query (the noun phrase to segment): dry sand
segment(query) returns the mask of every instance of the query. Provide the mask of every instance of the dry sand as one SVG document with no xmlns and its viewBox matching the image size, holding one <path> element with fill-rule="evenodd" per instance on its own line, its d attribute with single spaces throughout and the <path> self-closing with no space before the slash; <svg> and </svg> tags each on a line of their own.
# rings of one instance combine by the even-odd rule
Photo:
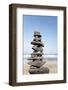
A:
<svg viewBox="0 0 68 90">
<path fill-rule="evenodd" d="M 48 67 L 49 69 L 49 73 L 57 73 L 57 61 L 51 60 L 50 60 L 46 61 L 46 63 L 42 66 L 44 67 Z M 24 65 L 24 71 L 23 71 L 25 75 L 28 75 L 29 74 L 28 70 L 29 72 L 30 64 L 29 66 L 26 62 Z"/>
</svg>

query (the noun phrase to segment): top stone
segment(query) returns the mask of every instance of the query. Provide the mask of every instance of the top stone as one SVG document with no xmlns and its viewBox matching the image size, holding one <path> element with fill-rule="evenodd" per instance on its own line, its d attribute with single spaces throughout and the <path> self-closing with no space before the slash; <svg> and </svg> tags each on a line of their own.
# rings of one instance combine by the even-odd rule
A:
<svg viewBox="0 0 68 90">
<path fill-rule="evenodd" d="M 41 37 L 40 32 L 34 32 L 34 36 L 37 36 Z"/>
</svg>

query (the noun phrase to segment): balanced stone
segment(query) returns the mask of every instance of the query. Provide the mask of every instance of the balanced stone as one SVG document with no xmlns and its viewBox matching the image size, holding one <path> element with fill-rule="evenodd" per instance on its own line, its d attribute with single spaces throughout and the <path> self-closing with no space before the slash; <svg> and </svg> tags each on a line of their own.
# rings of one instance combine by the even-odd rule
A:
<svg viewBox="0 0 68 90">
<path fill-rule="evenodd" d="M 38 31 L 34 32 L 34 36 L 37 37 L 35 36 L 41 37 L 40 32 L 36 32 Z"/>
<path fill-rule="evenodd" d="M 31 57 L 27 59 L 30 60 L 35 60 L 44 59 L 41 57 L 33 57 L 35 58 L 33 58 Z"/>
<path fill-rule="evenodd" d="M 38 60 L 33 62 L 28 62 L 29 65 L 39 68 L 40 67 L 43 65 L 44 65 L 45 62 L 39 61 Z"/>
<path fill-rule="evenodd" d="M 43 46 L 44 47 L 43 43 L 39 41 L 32 41 L 31 44 L 36 45 Z"/>
<path fill-rule="evenodd" d="M 33 53 L 31 53 L 31 57 L 27 59 L 32 61 L 28 62 L 28 63 L 30 66 L 29 73 L 32 74 L 40 74 L 49 73 L 49 69 L 47 67 L 43 67 L 43 66 L 46 62 L 42 60 L 44 59 L 42 55 L 43 55 L 43 49 L 44 45 L 41 40 L 42 35 L 41 37 L 40 32 L 34 32 L 34 38 L 32 42 L 30 43 L 33 45 L 32 50 L 33 48 Z"/>
<path fill-rule="evenodd" d="M 40 46 L 33 46 L 32 48 L 33 50 L 38 52 L 38 51 L 42 52 L 43 50 L 42 46 L 38 47 Z"/>
<path fill-rule="evenodd" d="M 43 53 L 41 52 L 34 52 L 30 55 L 43 55 Z"/>
<path fill-rule="evenodd" d="M 49 69 L 46 67 L 38 68 L 32 67 L 31 69 L 30 67 L 29 73 L 32 74 L 42 74 L 49 73 Z"/>
<path fill-rule="evenodd" d="M 41 37 L 40 39 L 37 35 L 33 40 L 34 41 L 41 41 Z"/>
</svg>

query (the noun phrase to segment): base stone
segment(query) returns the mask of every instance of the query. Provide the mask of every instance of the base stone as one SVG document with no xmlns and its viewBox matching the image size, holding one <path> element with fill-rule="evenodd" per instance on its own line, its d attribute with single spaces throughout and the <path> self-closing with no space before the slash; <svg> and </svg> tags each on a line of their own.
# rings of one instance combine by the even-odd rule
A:
<svg viewBox="0 0 68 90">
<path fill-rule="evenodd" d="M 42 74 L 49 73 L 49 69 L 47 67 L 44 67 L 40 68 L 30 68 L 29 73 L 32 74 Z"/>
</svg>

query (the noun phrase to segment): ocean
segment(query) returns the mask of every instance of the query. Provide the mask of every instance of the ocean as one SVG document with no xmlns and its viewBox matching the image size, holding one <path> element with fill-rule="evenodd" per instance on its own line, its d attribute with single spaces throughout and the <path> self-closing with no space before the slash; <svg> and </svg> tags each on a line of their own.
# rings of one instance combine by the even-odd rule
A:
<svg viewBox="0 0 68 90">
<path fill-rule="evenodd" d="M 54 54 L 50 55 L 45 55 L 47 54 L 43 55 L 44 60 L 42 61 L 48 61 L 46 60 L 51 61 L 57 61 L 57 55 L 56 54 L 52 55 Z M 24 63 L 25 63 L 29 62 L 28 58 L 32 55 L 23 55 L 23 57 Z"/>
</svg>

